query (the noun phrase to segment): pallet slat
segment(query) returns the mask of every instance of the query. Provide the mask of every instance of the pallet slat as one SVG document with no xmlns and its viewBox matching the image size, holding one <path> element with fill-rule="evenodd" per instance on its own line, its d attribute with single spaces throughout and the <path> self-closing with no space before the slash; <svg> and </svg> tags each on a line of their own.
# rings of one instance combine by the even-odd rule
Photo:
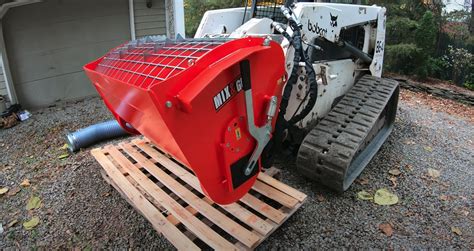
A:
<svg viewBox="0 0 474 251">
<path fill-rule="evenodd" d="M 155 160 L 167 165 L 168 170 L 172 172 L 202 194 L 204 194 L 199 184 L 197 177 L 188 172 L 171 160 L 151 147 L 151 146 L 143 142 L 141 143 L 135 144 L 147 154 Z M 259 232 L 265 235 L 269 233 L 273 227 L 262 219 L 236 203 L 220 206 L 230 213 L 231 213 L 240 220 L 248 224 Z M 254 210 L 259 210 L 264 207 L 263 212 L 265 210 L 264 215 L 273 219 L 277 222 L 281 222 L 284 218 L 284 215 L 280 214 L 277 210 L 274 210 L 273 214 L 266 214 L 266 212 L 271 210 L 265 206 L 260 207 L 256 206 L 255 205 Z M 254 196 L 248 195 L 252 198 Z"/>
<path fill-rule="evenodd" d="M 235 222 L 197 196 L 159 168 L 156 168 L 156 166 L 144 156 L 142 155 L 130 145 L 126 144 L 121 144 L 120 146 L 143 167 L 151 174 L 158 179 L 173 192 L 186 202 L 191 205 L 200 213 L 209 219 L 215 224 L 235 237 L 247 246 L 251 247 L 259 241 L 259 237 Z"/>
<path fill-rule="evenodd" d="M 260 173 L 257 181 L 252 189 L 253 193 L 248 193 L 238 202 L 227 205 L 218 205 L 206 197 L 201 188 L 197 177 L 186 167 L 179 162 L 167 156 L 146 139 L 136 138 L 116 145 L 110 145 L 92 150 L 92 154 L 103 168 L 103 177 L 109 183 L 166 238 L 178 249 L 192 250 L 212 248 L 219 250 L 254 249 L 272 233 L 298 209 L 306 199 L 306 195 L 264 173 Z"/>
<path fill-rule="evenodd" d="M 102 152 L 93 150 L 92 153 L 94 156 L 100 163 L 107 173 L 113 180 L 113 181 L 121 190 L 124 194 L 140 211 L 151 223 L 155 229 L 161 232 L 176 248 L 184 250 L 199 250 L 196 244 L 192 242 L 181 232 L 166 219 L 159 210 L 154 207 L 151 203 L 144 198 L 138 190 L 131 186 L 130 186 L 128 181 L 115 167 L 112 163 Z"/>
<path fill-rule="evenodd" d="M 221 236 L 217 234 L 210 228 L 195 217 L 193 215 L 154 183 L 139 170 L 124 156 L 116 149 L 111 149 L 110 153 L 114 158 L 140 185 L 144 187 L 151 196 L 160 203 L 163 207 L 174 215 L 184 225 L 213 248 L 223 250 L 230 250 L 234 249 L 233 245 Z"/>
</svg>

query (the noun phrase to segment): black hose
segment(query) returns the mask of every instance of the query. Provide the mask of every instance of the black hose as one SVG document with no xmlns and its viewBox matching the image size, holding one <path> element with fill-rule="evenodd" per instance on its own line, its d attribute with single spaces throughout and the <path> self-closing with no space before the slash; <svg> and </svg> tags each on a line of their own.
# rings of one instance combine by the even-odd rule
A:
<svg viewBox="0 0 474 251">
<path fill-rule="evenodd" d="M 104 140 L 111 139 L 123 136 L 129 135 L 129 133 L 122 128 L 119 123 L 115 120 L 111 120 L 105 122 L 96 124 L 79 130 L 75 132 L 66 134 L 67 140 L 68 148 L 70 152 L 75 152 L 81 149 L 89 146 Z"/>
<path fill-rule="evenodd" d="M 283 91 L 282 98 L 273 136 L 272 139 L 267 146 L 266 146 L 262 155 L 262 165 L 266 168 L 270 167 L 273 164 L 276 153 L 280 152 L 284 136 L 284 131 L 290 126 L 300 121 L 310 113 L 316 102 L 317 98 L 317 84 L 315 71 L 306 53 L 303 49 L 300 24 L 297 23 L 293 18 L 289 18 L 289 24 L 293 31 L 293 36 L 291 42 L 295 50 L 293 62 L 294 64 L 290 77 Z M 285 118 L 287 108 L 293 87 L 297 83 L 298 77 L 298 67 L 302 58 L 305 63 L 305 68 L 309 81 L 310 89 L 308 90 L 310 99 L 300 114 L 297 115 L 288 121 Z"/>
<path fill-rule="evenodd" d="M 310 113 L 314 106 L 317 100 L 317 96 L 318 92 L 317 87 L 316 74 L 314 69 L 310 61 L 305 57 L 306 58 L 305 65 L 305 69 L 308 77 L 309 83 L 309 100 L 308 102 L 301 112 L 295 116 L 294 116 L 289 120 L 289 124 L 291 125 L 295 124 L 303 119 Z"/>
</svg>

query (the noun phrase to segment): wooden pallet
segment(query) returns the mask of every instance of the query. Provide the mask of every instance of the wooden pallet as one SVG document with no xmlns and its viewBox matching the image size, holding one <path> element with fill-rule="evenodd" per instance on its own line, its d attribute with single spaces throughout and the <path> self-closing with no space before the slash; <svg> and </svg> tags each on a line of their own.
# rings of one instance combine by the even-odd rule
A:
<svg viewBox="0 0 474 251">
<path fill-rule="evenodd" d="M 306 200 L 306 195 L 264 173 L 260 173 L 252 190 L 239 201 L 229 205 L 218 205 L 205 196 L 199 184 L 197 177 L 187 168 L 174 159 L 166 155 L 147 140 L 141 137 L 114 145 L 108 145 L 102 148 L 93 149 L 91 153 L 103 168 L 102 173 L 105 180 L 110 184 L 163 235 L 178 249 L 194 250 L 211 248 L 219 250 L 254 249 L 287 220 L 302 204 Z"/>
</svg>

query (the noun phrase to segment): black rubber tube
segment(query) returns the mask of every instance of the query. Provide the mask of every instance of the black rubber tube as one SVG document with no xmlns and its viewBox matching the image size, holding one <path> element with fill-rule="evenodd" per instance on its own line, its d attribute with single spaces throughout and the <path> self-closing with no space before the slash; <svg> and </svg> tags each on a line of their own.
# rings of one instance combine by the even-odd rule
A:
<svg viewBox="0 0 474 251">
<path fill-rule="evenodd" d="M 123 129 L 116 120 L 111 120 L 104 122 L 100 123 L 84 128 L 72 133 L 67 133 L 67 140 L 68 148 L 70 152 L 75 152 L 81 149 L 81 148 L 85 148 L 94 144 L 108 139 L 112 139 L 123 136 L 131 135 Z"/>
</svg>

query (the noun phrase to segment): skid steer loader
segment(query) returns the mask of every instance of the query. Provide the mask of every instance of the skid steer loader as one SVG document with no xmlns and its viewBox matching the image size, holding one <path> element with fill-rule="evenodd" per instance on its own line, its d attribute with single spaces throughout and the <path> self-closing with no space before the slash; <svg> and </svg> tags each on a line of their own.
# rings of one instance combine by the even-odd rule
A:
<svg viewBox="0 0 474 251">
<path fill-rule="evenodd" d="M 146 37 L 121 45 L 94 62 L 83 67 L 108 107 L 125 130 L 146 136 L 159 148 L 190 168 L 197 176 L 203 189 L 210 198 L 220 204 L 232 203 L 245 195 L 254 183 L 261 168 L 269 167 L 284 147 L 297 149 L 297 170 L 307 177 L 338 191 L 345 191 L 362 171 L 392 131 L 397 106 L 399 89 L 397 82 L 381 78 L 384 52 L 386 12 L 384 7 L 322 3 L 261 1 L 253 0 L 250 7 L 214 10 L 205 13 L 194 38 L 186 40 L 180 36 L 173 40 L 156 37 Z"/>
</svg>

